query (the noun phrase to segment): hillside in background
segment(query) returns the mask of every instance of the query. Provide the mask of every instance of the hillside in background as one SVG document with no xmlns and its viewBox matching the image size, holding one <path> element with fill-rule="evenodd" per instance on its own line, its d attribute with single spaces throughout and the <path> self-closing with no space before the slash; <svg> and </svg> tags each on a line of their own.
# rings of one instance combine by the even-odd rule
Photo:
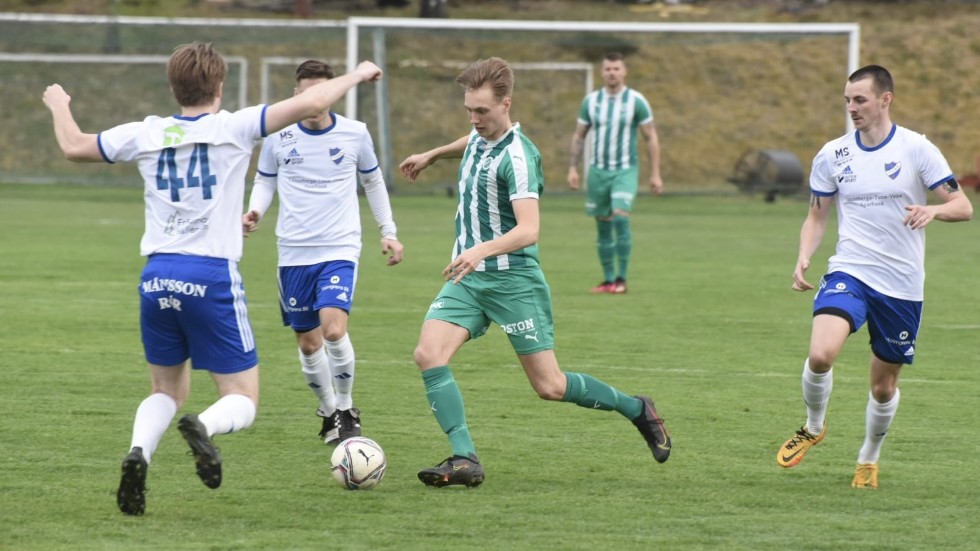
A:
<svg viewBox="0 0 980 551">
<path fill-rule="evenodd" d="M 740 151 L 752 149 L 785 149 L 797 155 L 807 171 L 813 154 L 826 141 L 842 134 L 844 121 L 842 93 L 845 79 L 841 39 L 823 49 L 821 43 L 797 50 L 794 42 L 764 41 L 740 43 L 729 40 L 659 41 L 623 34 L 611 45 L 630 52 L 630 85 L 645 93 L 654 108 L 663 147 L 664 181 L 675 189 L 723 188 Z M 975 172 L 980 152 L 980 37 L 980 2 L 919 2 L 707 1 L 678 5 L 575 0 L 458 0 L 449 2 L 448 13 L 451 19 L 509 19 L 554 21 L 853 23 L 861 24 L 861 64 L 876 63 L 890 68 L 896 79 L 895 122 L 926 134 L 946 155 L 957 175 Z M 451 71 L 392 92 L 391 110 L 395 159 L 466 132 L 465 117 Z M 291 18 L 290 2 L 224 1 L 15 1 L 0 0 L 0 11 L 173 16 Z M 514 113 L 543 152 L 549 188 L 563 186 L 567 141 L 582 92 L 579 86 L 560 93 L 551 90 L 541 106 L 532 101 L 548 83 L 530 82 L 519 77 Z M 395 43 L 405 56 L 418 47 L 417 56 L 449 51 L 454 59 L 473 59 L 493 54 L 516 60 L 540 45 L 521 41 L 504 48 L 480 39 L 428 36 L 426 42 L 410 37 Z M 417 1 L 406 7 L 378 9 L 375 0 L 314 2 L 314 18 L 341 19 L 351 16 L 415 17 L 418 13 Z M 600 44 L 549 44 L 558 60 L 593 61 L 597 53 L 610 46 L 608 37 Z"/>
</svg>

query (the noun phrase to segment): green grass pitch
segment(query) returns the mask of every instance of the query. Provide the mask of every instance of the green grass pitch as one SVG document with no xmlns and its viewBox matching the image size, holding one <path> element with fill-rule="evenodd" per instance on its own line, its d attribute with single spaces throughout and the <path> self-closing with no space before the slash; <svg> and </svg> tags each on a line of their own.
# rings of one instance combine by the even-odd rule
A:
<svg viewBox="0 0 980 551">
<path fill-rule="evenodd" d="M 384 267 L 369 211 L 364 210 L 365 243 L 350 330 L 358 360 L 355 400 L 363 412 L 365 434 L 385 447 L 390 465 L 384 482 L 372 492 L 344 492 L 329 477 L 329 449 L 318 440 L 314 401 L 299 371 L 294 338 L 281 324 L 276 297 L 274 228 L 270 218 L 246 244 L 243 272 L 261 362 L 262 394 L 258 419 L 249 431 L 215 438 L 225 458 L 224 485 L 214 492 L 201 484 L 177 430 L 168 431 L 149 470 L 146 516 L 129 518 L 117 512 L 114 496 L 136 406 L 150 389 L 139 342 L 136 286 L 143 261 L 137 254 L 142 227 L 141 190 L 132 188 L 0 185 L 0 549 L 158 549 L 162 550 L 405 549 L 963 549 L 977 544 L 980 482 L 977 466 L 980 395 L 977 366 L 980 323 L 976 269 L 980 251 L 978 223 L 930 225 L 924 317 L 915 366 L 902 372 L 902 404 L 883 451 L 879 491 L 857 491 L 848 487 L 863 434 L 869 354 L 865 329 L 849 341 L 837 365 L 826 440 L 796 469 L 781 470 L 774 461 L 776 449 L 804 420 L 799 377 L 809 338 L 810 295 L 789 289 L 805 203 L 788 199 L 765 205 L 759 197 L 642 196 L 633 217 L 634 250 L 629 295 L 593 296 L 586 291 L 600 279 L 594 247 L 594 223 L 583 214 L 581 195 L 543 195 L 541 254 L 555 302 L 558 357 L 563 369 L 590 373 L 629 393 L 648 393 L 655 399 L 673 437 L 675 450 L 666 465 L 655 464 L 638 432 L 620 416 L 537 399 L 498 328 L 464 347 L 452 367 L 466 400 L 469 424 L 488 477 L 478 490 L 423 488 L 414 473 L 447 457 L 449 445 L 428 408 L 412 354 L 424 312 L 441 283 L 440 272 L 449 259 L 455 202 L 443 196 L 393 196 L 394 211 L 407 256 L 402 266 Z M 186 412 L 200 411 L 216 398 L 210 379 L 195 371 Z M 809 275 L 813 282 L 822 274 L 836 234 L 830 231 Z"/>
</svg>

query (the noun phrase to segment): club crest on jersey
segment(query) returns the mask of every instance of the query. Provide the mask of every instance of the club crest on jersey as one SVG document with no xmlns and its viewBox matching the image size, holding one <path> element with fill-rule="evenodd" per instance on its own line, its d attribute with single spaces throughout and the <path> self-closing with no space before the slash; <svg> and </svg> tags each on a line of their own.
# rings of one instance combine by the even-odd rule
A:
<svg viewBox="0 0 980 551">
<path fill-rule="evenodd" d="M 329 151 L 330 157 L 333 162 L 338 165 L 344 160 L 345 154 L 342 148 L 330 148 Z"/>
<path fill-rule="evenodd" d="M 896 162 L 892 163 L 885 163 L 884 168 L 887 176 L 894 180 L 899 176 L 902 167 L 900 162 Z"/>
</svg>

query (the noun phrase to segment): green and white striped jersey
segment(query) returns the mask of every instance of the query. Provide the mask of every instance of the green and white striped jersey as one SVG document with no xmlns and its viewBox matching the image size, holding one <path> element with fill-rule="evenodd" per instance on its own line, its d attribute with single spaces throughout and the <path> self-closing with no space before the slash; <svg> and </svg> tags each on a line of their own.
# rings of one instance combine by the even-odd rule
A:
<svg viewBox="0 0 980 551">
<path fill-rule="evenodd" d="M 461 252 L 481 243 L 495 239 L 505 234 L 517 225 L 511 201 L 528 198 L 538 199 L 543 190 L 544 185 L 540 154 L 535 145 L 521 132 L 518 122 L 498 140 L 491 142 L 484 140 L 474 129 L 470 134 L 458 174 L 458 205 L 455 220 L 456 240 L 452 256 L 454 260 Z M 476 271 L 498 271 L 518 267 L 539 266 L 538 248 L 536 244 L 509 253 L 483 259 Z"/>
<path fill-rule="evenodd" d="M 618 94 L 611 95 L 601 88 L 587 95 L 582 101 L 577 121 L 581 124 L 591 127 L 593 134 L 590 165 L 606 170 L 621 170 L 638 166 L 637 145 L 637 131 L 639 126 L 653 121 L 653 115 L 650 105 L 642 94 L 628 87 L 624 87 Z"/>
</svg>

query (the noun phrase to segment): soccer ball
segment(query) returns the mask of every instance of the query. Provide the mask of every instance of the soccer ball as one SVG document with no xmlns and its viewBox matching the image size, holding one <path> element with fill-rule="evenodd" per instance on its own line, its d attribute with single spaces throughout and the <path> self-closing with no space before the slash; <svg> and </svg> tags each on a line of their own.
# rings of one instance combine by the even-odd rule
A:
<svg viewBox="0 0 980 551">
<path fill-rule="evenodd" d="M 333 478 L 343 487 L 350 490 L 366 490 L 371 489 L 378 485 L 384 476 L 387 465 L 385 455 L 381 447 L 373 440 L 363 437 L 352 437 L 341 442 L 332 453 L 331 460 L 331 470 Z"/>
</svg>

